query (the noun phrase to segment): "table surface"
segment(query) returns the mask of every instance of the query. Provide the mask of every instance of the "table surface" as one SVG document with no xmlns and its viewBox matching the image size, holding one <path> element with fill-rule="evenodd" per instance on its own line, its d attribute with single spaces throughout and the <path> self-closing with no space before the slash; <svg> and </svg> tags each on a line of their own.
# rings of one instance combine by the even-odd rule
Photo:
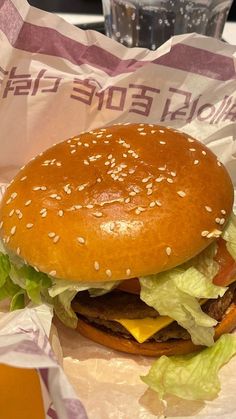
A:
<svg viewBox="0 0 236 419">
<path fill-rule="evenodd" d="M 104 19 L 102 15 L 84 14 L 78 14 L 72 13 L 74 14 L 64 13 L 56 13 L 70 23 L 78 25 L 82 24 L 93 23 L 99 23 L 103 22 Z M 223 34 L 223 39 L 229 43 L 232 44 L 236 45 L 236 22 L 226 22 L 226 23 Z"/>
</svg>

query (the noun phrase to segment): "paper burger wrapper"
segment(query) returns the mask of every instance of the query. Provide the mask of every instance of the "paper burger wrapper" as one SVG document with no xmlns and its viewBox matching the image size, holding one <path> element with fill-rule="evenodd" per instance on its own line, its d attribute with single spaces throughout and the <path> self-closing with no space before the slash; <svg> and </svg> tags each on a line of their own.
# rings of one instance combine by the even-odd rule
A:
<svg viewBox="0 0 236 419">
<path fill-rule="evenodd" d="M 138 48 L 129 49 L 94 31 L 83 31 L 69 24 L 59 17 L 33 8 L 24 0 L 0 0 L 0 46 L 1 50 L 0 71 L 0 115 L 1 125 L 0 182 L 3 190 L 22 165 L 53 144 L 85 131 L 121 122 L 156 123 L 181 130 L 197 138 L 209 147 L 226 166 L 236 186 L 236 149 L 235 132 L 236 110 L 235 96 L 236 86 L 236 48 L 214 39 L 194 34 L 188 34 L 174 37 L 155 51 Z M 167 416 L 171 418 L 236 418 L 235 389 L 236 382 L 235 357 L 221 372 L 222 391 L 217 399 L 208 403 L 188 402 L 169 397 L 166 406 L 159 402 L 157 396 L 140 379 L 140 375 L 145 375 L 152 363 L 151 359 L 120 354 L 95 344 L 57 323 L 64 359 L 64 368 L 77 393 L 77 397 L 83 401 L 89 417 L 93 419 L 149 419 Z M 40 372 L 40 385 L 46 387 L 61 418 L 67 418 L 65 410 L 73 405 L 77 415 L 85 415 L 83 408 L 68 384 L 50 352 L 48 343 L 28 343 L 29 347 L 39 348 L 33 356 L 29 350 L 27 354 L 12 353 L 8 344 L 3 361 L 1 353 L 1 338 L 0 334 L 0 364 L 24 367 L 30 364 Z M 20 337 L 22 341 L 36 335 L 22 331 L 12 336 L 13 340 Z M 7 322 L 14 329 L 20 322 L 13 312 Z M 31 327 L 35 314 L 26 308 L 27 327 Z M 16 365 L 18 359 L 25 361 Z M 51 312 L 46 313 L 51 319 Z M 42 373 L 46 368 L 47 374 Z"/>
</svg>

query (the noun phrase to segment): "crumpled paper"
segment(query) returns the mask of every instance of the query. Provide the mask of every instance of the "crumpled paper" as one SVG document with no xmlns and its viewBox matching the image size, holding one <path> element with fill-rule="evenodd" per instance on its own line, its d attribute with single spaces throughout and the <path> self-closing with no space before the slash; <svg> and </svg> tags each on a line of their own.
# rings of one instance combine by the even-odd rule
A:
<svg viewBox="0 0 236 419">
<path fill-rule="evenodd" d="M 120 122 L 158 123 L 182 130 L 196 137 L 214 151 L 227 168 L 236 186 L 236 99 L 236 74 L 235 67 L 236 47 L 207 37 L 191 34 L 174 37 L 155 51 L 137 48 L 129 49 L 98 33 L 78 29 L 56 16 L 30 7 L 25 0 L 0 0 L 0 46 L 2 53 L 0 59 L 0 117 L 1 127 L 0 180 L 3 189 L 20 167 L 36 155 L 56 142 L 61 141 L 82 131 Z M 236 405 L 234 391 L 236 384 L 236 357 L 221 370 L 222 391 L 217 399 L 208 403 L 191 402 L 169 397 L 164 404 L 158 400 L 157 395 L 147 388 L 139 377 L 147 372 L 152 359 L 121 354 L 91 342 L 56 322 L 64 354 L 64 369 L 86 408 L 89 416 L 94 419 L 129 419 L 134 417 L 140 419 L 167 418 L 236 418 Z"/>
<path fill-rule="evenodd" d="M 0 364 L 3 364 L 15 367 L 37 369 L 40 379 L 45 412 L 46 418 L 69 419 L 86 419 L 87 417 L 85 410 L 59 364 L 48 338 L 51 331 L 52 309 L 45 305 L 37 307 L 27 308 L 9 313 L 0 313 Z M 55 334 L 51 341 L 56 339 Z"/>
</svg>

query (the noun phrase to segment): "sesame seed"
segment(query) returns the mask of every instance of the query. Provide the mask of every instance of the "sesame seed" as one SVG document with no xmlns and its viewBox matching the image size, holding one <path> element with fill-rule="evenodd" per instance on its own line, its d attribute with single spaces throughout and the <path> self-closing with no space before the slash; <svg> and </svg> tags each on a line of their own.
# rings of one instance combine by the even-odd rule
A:
<svg viewBox="0 0 236 419">
<path fill-rule="evenodd" d="M 70 187 L 70 184 L 66 184 L 63 188 L 63 189 L 66 193 L 67 194 L 71 194 L 72 191 Z"/>
<path fill-rule="evenodd" d="M 47 210 L 46 208 L 42 208 L 40 211 L 40 214 L 42 214 L 48 211 Z"/>
<path fill-rule="evenodd" d="M 149 205 L 149 207 L 153 208 L 156 204 L 155 201 L 152 201 Z"/>
<path fill-rule="evenodd" d="M 159 183 L 160 182 L 164 179 L 162 176 L 160 176 L 154 180 Z"/>
<path fill-rule="evenodd" d="M 106 134 L 106 138 L 108 138 L 112 137 L 112 134 L 108 134 L 107 136 Z"/>
<path fill-rule="evenodd" d="M 212 208 L 209 206 L 205 206 L 206 211 L 208 212 L 212 212 Z"/>
<path fill-rule="evenodd" d="M 56 233 L 54 232 L 49 232 L 48 235 L 49 238 L 54 238 L 56 235 Z"/>
<path fill-rule="evenodd" d="M 153 190 L 152 189 L 148 189 L 147 191 L 147 195 L 151 195 L 153 192 Z"/>
<path fill-rule="evenodd" d="M 205 156 L 206 155 L 206 151 L 202 150 L 202 154 Z"/>
<path fill-rule="evenodd" d="M 89 204 L 85 206 L 87 207 L 86 208 L 90 209 L 94 208 L 94 205 L 93 204 Z"/>
<path fill-rule="evenodd" d="M 151 189 L 153 185 L 153 183 L 150 183 L 146 185 L 147 190 L 148 189 Z"/>
<path fill-rule="evenodd" d="M 96 260 L 94 263 L 94 267 L 97 272 L 100 268 L 100 266 L 98 262 Z"/>
<path fill-rule="evenodd" d="M 156 202 L 156 205 L 160 207 L 161 206 L 162 206 L 161 202 L 158 200 L 154 201 Z"/>
<path fill-rule="evenodd" d="M 19 255 L 21 251 L 19 247 L 16 249 L 17 256 L 18 255 Z"/>
<path fill-rule="evenodd" d="M 206 237 L 209 238 L 215 237 L 218 238 L 221 234 L 222 232 L 220 230 L 214 229 L 213 231 L 208 233 Z"/>
<path fill-rule="evenodd" d="M 85 186 L 84 184 L 82 185 L 81 185 L 76 189 L 79 191 L 80 191 L 84 190 Z"/>
<path fill-rule="evenodd" d="M 69 152 L 72 154 L 76 153 L 76 149 L 74 149 Z"/>
<path fill-rule="evenodd" d="M 84 165 L 89 165 L 89 162 L 86 160 L 82 161 L 84 162 Z"/>
<path fill-rule="evenodd" d="M 58 213 L 58 214 L 61 218 L 64 214 L 64 211 L 63 210 L 59 210 Z"/>
<path fill-rule="evenodd" d="M 209 233 L 210 232 L 205 230 L 201 232 L 201 236 L 204 237 L 206 237 Z"/>
<path fill-rule="evenodd" d="M 165 167 L 158 167 L 158 170 L 163 171 L 167 168 Z"/>
<path fill-rule="evenodd" d="M 112 273 L 110 269 L 107 269 L 105 272 L 108 277 L 111 277 L 112 275 Z"/>
<path fill-rule="evenodd" d="M 11 195 L 11 198 L 14 199 L 17 197 L 17 193 L 15 192 L 14 191 Z"/>
<path fill-rule="evenodd" d="M 100 178 L 98 178 L 95 180 L 99 183 L 101 183 L 102 179 Z"/>
<path fill-rule="evenodd" d="M 53 239 L 53 243 L 55 243 L 55 244 L 60 240 L 60 236 L 58 235 L 56 235 Z"/>
<path fill-rule="evenodd" d="M 148 182 L 151 177 L 150 175 L 149 177 L 143 178 L 142 181 L 144 183 Z"/>
<path fill-rule="evenodd" d="M 151 130 L 151 134 L 154 134 L 156 131 L 157 130 Z"/>
<path fill-rule="evenodd" d="M 103 213 L 98 211 L 93 213 L 92 213 L 95 217 L 99 217 L 98 218 L 103 216 Z"/>
<path fill-rule="evenodd" d="M 78 237 L 78 242 L 81 244 L 85 244 L 85 239 L 82 237 Z"/>
<path fill-rule="evenodd" d="M 113 231 L 115 227 L 115 223 L 113 222 L 111 222 L 110 225 L 110 230 Z"/>
<path fill-rule="evenodd" d="M 176 172 L 172 171 L 170 173 L 174 178 L 176 176 Z"/>
<path fill-rule="evenodd" d="M 20 180 L 20 181 L 24 181 L 27 177 L 28 176 L 23 176 Z"/>
<path fill-rule="evenodd" d="M 139 132 L 141 133 L 139 134 L 144 136 L 148 134 L 145 132 Z"/>
<path fill-rule="evenodd" d="M 215 217 L 215 222 L 219 224 L 220 224 L 220 221 L 221 219 L 217 217 L 216 219 Z"/>
<path fill-rule="evenodd" d="M 41 217 L 44 218 L 47 216 L 47 211 L 46 211 L 42 213 Z"/>
<path fill-rule="evenodd" d="M 11 198 L 10 198 L 6 201 L 6 205 L 7 204 L 11 203 Z"/>
<path fill-rule="evenodd" d="M 197 150 L 195 148 L 191 148 L 188 150 L 195 152 Z"/>
<path fill-rule="evenodd" d="M 225 215 L 226 213 L 226 212 L 223 208 L 221 211 L 221 214 Z"/>
<path fill-rule="evenodd" d="M 3 221 L 1 221 L 0 224 L 0 229 L 2 229 L 3 223 Z"/>
<path fill-rule="evenodd" d="M 159 143 L 163 145 L 167 144 L 166 143 L 165 141 L 160 141 Z"/>
<path fill-rule="evenodd" d="M 10 235 L 14 235 L 16 231 L 16 226 L 13 226 L 11 229 L 10 233 L 12 234 Z"/>
<path fill-rule="evenodd" d="M 138 128 L 137 131 L 141 131 L 140 132 L 144 130 L 144 128 Z"/>
<path fill-rule="evenodd" d="M 194 165 L 195 165 L 199 164 L 199 160 L 194 160 Z"/>
<path fill-rule="evenodd" d="M 173 183 L 174 182 L 172 178 L 167 178 L 167 182 L 169 183 Z"/>
<path fill-rule="evenodd" d="M 32 229 L 33 225 L 32 223 L 28 223 L 27 225 L 26 223 L 26 228 L 30 229 L 31 227 Z"/>
<path fill-rule="evenodd" d="M 183 191 L 177 191 L 177 194 L 181 197 L 185 197 L 186 195 L 187 194 Z"/>
<path fill-rule="evenodd" d="M 9 213 L 10 218 L 14 213 L 15 211 L 13 208 Z"/>
<path fill-rule="evenodd" d="M 129 197 L 124 200 L 125 203 L 129 203 L 130 202 L 130 198 Z"/>
<path fill-rule="evenodd" d="M 131 270 L 129 269 L 130 268 L 126 269 L 126 274 L 128 277 L 131 273 Z"/>
<path fill-rule="evenodd" d="M 188 138 L 188 142 L 192 143 L 193 142 L 195 141 L 191 138 L 189 136 Z"/>
<path fill-rule="evenodd" d="M 218 159 L 217 161 L 217 165 L 220 167 L 221 167 L 221 163 Z"/>
<path fill-rule="evenodd" d="M 32 202 L 32 200 L 29 200 L 25 202 L 25 206 L 29 206 Z"/>
<path fill-rule="evenodd" d="M 220 225 L 223 225 L 225 222 L 225 218 L 221 218 L 220 221 Z"/>
<path fill-rule="evenodd" d="M 166 247 L 166 253 L 169 257 L 170 255 L 172 252 L 172 251 L 171 247 Z"/>
<path fill-rule="evenodd" d="M 56 270 L 53 270 L 49 272 L 49 275 L 52 276 L 56 276 L 57 273 Z"/>
</svg>

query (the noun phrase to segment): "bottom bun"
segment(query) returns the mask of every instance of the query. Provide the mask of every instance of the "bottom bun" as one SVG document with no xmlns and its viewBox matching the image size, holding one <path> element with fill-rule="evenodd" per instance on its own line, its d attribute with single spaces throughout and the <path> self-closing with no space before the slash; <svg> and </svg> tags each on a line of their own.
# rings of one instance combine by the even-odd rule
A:
<svg viewBox="0 0 236 419">
<path fill-rule="evenodd" d="M 163 342 L 145 342 L 141 344 L 133 340 L 129 340 L 125 338 L 107 333 L 87 323 L 80 319 L 78 319 L 77 331 L 85 337 L 97 343 L 115 350 L 132 354 L 157 357 L 164 355 L 170 356 L 171 355 L 176 355 L 187 354 L 202 349 L 203 347 L 199 345 L 194 345 L 191 340 L 179 340 Z M 215 328 L 215 340 L 217 340 L 222 334 L 229 333 L 236 328 L 236 304 L 232 303 L 228 308 L 220 323 Z"/>
</svg>

